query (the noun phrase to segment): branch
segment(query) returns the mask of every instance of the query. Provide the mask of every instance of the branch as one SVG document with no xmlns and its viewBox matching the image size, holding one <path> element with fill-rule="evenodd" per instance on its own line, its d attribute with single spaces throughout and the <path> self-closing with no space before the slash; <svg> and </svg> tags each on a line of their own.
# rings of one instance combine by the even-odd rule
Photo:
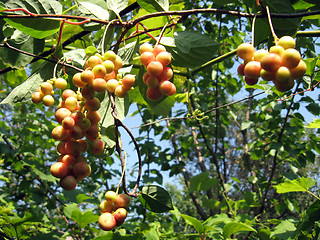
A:
<svg viewBox="0 0 320 240">
<path fill-rule="evenodd" d="M 32 182 L 53 204 L 54 205 L 56 206 L 56 204 L 54 203 L 58 202 L 63 206 L 65 206 L 65 204 L 62 200 L 58 198 L 54 192 L 49 188 L 47 186 L 43 181 L 41 178 L 36 175 L 35 174 L 35 179 L 41 184 L 43 188 L 42 188 L 36 184 L 37 183 Z M 67 219 L 63 213 L 62 213 L 58 207 L 55 207 L 62 216 L 66 222 L 68 227 L 73 231 L 74 231 L 74 229 L 69 223 Z M 13 146 L 10 142 L 8 138 L 6 136 L 2 136 L 2 137 L 11 150 L 15 150 Z M 10 171 L 15 173 L 21 176 L 28 181 L 29 181 L 25 175 L 22 175 L 18 172 L 12 169 Z M 23 161 L 23 156 L 20 152 L 17 156 L 17 157 L 19 161 Z M 29 172 L 33 171 L 32 170 L 30 166 L 25 165 L 24 168 Z M 50 193 L 55 199 L 55 201 L 54 201 L 46 194 Z M 76 239 L 79 240 L 80 240 L 79 236 L 76 234 L 74 234 Z"/>
<path fill-rule="evenodd" d="M 213 111 L 215 111 L 222 108 L 227 107 L 232 105 L 255 97 L 264 93 L 265 92 L 259 92 L 259 93 L 252 95 L 249 96 L 233 102 L 228 103 L 223 105 L 206 111 L 199 114 L 194 115 L 190 117 L 189 116 L 181 117 L 169 117 L 160 119 L 156 121 L 138 126 L 132 128 L 139 128 L 151 125 L 153 125 L 162 121 L 170 121 L 188 119 L 195 119 L 200 118 L 209 113 Z"/>
<path fill-rule="evenodd" d="M 142 163 L 141 154 L 137 142 L 132 133 L 122 122 L 117 116 L 115 102 L 115 98 L 114 94 L 109 93 L 109 97 L 111 104 L 111 113 L 114 119 L 115 131 L 116 150 L 120 157 L 123 174 L 122 183 L 123 181 L 123 188 L 125 193 L 131 196 L 138 197 L 139 194 L 136 193 L 137 189 L 138 189 L 141 176 L 142 168 Z M 139 164 L 138 176 L 137 177 L 136 183 L 132 191 L 129 193 L 126 187 L 125 170 L 125 162 L 122 153 L 121 147 L 119 143 L 119 136 L 118 127 L 120 127 L 124 128 L 127 133 L 128 133 L 134 144 L 137 152 Z"/>
<path fill-rule="evenodd" d="M 263 196 L 260 209 L 259 210 L 259 214 L 262 214 L 264 210 L 267 197 L 267 195 L 271 186 L 272 182 L 277 166 L 278 166 L 277 157 L 279 150 L 277 149 L 273 158 L 273 162 L 271 170 L 271 174 L 270 174 L 266 188 L 264 193 Z M 289 114 L 293 104 L 294 104 L 294 100 L 295 94 L 294 94 L 291 102 L 287 109 L 287 112 L 279 134 L 278 137 L 277 141 L 278 143 L 281 142 L 282 137 L 285 130 L 285 128 L 289 118 Z M 295 92 L 297 92 L 299 85 L 298 83 L 295 90 Z"/>
<path fill-rule="evenodd" d="M 62 61 L 55 60 L 50 58 L 46 58 L 39 55 L 37 55 L 30 53 L 24 51 L 16 48 L 12 46 L 7 42 L 2 43 L 4 44 L 0 44 L 0 47 L 2 47 L 10 49 L 17 52 L 21 53 L 25 55 L 31 56 L 35 58 L 44 60 L 64 66 L 75 69 L 76 70 L 82 72 L 80 71 L 84 71 L 83 70 L 67 63 Z M 8 68 L 6 68 L 1 70 L 0 69 L 0 74 L 6 73 Z"/>
<path fill-rule="evenodd" d="M 181 167 L 181 171 L 183 175 L 185 184 L 188 189 L 190 188 L 190 179 L 188 171 L 186 169 L 183 165 L 183 163 L 181 155 L 179 153 L 178 147 L 176 141 L 175 135 L 173 133 L 170 137 L 171 142 L 173 146 L 175 154 L 177 155 L 178 161 Z M 199 202 L 195 193 L 194 192 L 190 192 L 189 195 L 191 198 L 196 208 L 198 213 L 201 217 L 201 219 L 205 220 L 208 218 L 207 215 L 201 206 Z M 167 120 L 167 124 L 168 128 L 170 126 L 170 122 L 168 121 Z"/>
</svg>

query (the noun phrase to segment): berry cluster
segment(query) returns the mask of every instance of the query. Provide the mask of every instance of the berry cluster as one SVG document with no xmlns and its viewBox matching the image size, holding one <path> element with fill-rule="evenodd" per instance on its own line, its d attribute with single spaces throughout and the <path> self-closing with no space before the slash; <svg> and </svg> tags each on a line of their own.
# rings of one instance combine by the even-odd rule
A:
<svg viewBox="0 0 320 240">
<path fill-rule="evenodd" d="M 119 97 L 124 97 L 127 92 L 132 88 L 135 82 L 135 76 L 130 74 L 126 75 L 122 78 L 118 71 L 122 66 L 122 59 L 112 51 L 107 51 L 103 56 L 95 55 L 88 58 L 86 62 L 85 70 L 74 75 L 72 80 L 74 85 L 79 88 L 77 92 L 70 89 L 66 89 L 67 83 L 63 78 L 54 78 L 42 83 L 38 89 L 32 96 L 32 101 L 35 103 L 43 102 L 46 106 L 51 106 L 54 104 L 53 91 L 53 86 L 61 89 L 65 89 L 62 93 L 62 100 L 59 104 L 55 114 L 55 118 L 59 124 L 52 131 L 52 137 L 59 142 L 57 149 L 60 155 L 55 163 L 51 166 L 50 171 L 52 175 L 60 179 L 60 186 L 66 190 L 73 190 L 79 181 L 90 175 L 91 168 L 83 154 L 90 148 L 92 153 L 98 155 L 104 151 L 105 144 L 101 139 L 98 126 L 101 119 L 101 115 L 98 111 L 100 108 L 100 100 L 96 97 L 96 93 L 106 91 L 113 93 Z"/>
<path fill-rule="evenodd" d="M 83 153 L 87 151 L 89 147 L 88 141 L 90 141 L 90 149 L 93 154 L 100 154 L 103 152 L 105 144 L 100 138 L 98 124 L 101 118 L 101 116 L 98 111 L 100 106 L 100 102 L 97 98 L 93 97 L 89 99 L 89 103 L 84 102 L 80 92 L 77 93 L 70 89 L 63 90 L 62 97 L 63 101 L 60 102 L 58 108 L 55 113 L 55 119 L 60 125 L 56 126 L 52 131 L 52 136 L 56 141 L 60 141 L 57 147 L 57 150 L 60 154 L 56 162 L 51 166 L 50 171 L 52 175 L 60 179 L 60 186 L 66 190 L 73 190 L 78 182 L 91 174 L 91 168 L 82 152 Z"/>
<path fill-rule="evenodd" d="M 143 77 L 143 81 L 144 81 L 148 88 L 146 94 L 149 99 L 154 101 L 159 100 L 163 97 L 164 94 L 168 96 L 172 96 L 176 92 L 176 88 L 174 84 L 170 80 L 173 75 L 172 69 L 168 66 L 171 62 L 171 54 L 167 52 L 165 46 L 158 44 L 153 48 L 151 44 L 147 43 L 143 43 L 139 48 L 140 58 L 141 63 L 145 66 L 146 72 Z"/>
<path fill-rule="evenodd" d="M 54 94 L 53 87 L 54 86 L 59 89 L 65 89 L 67 86 L 67 82 L 65 79 L 61 78 L 53 78 L 49 80 L 46 80 L 48 81 L 42 83 L 38 89 L 32 95 L 32 101 L 37 104 L 42 102 L 45 106 L 51 106 L 54 104 L 54 100 L 53 95 Z"/>
<path fill-rule="evenodd" d="M 82 96 L 85 98 L 83 91 L 88 92 L 92 91 L 95 92 L 103 92 L 107 91 L 111 93 L 115 93 L 117 97 L 121 98 L 125 97 L 126 93 L 132 88 L 135 82 L 135 76 L 130 74 L 125 75 L 122 79 L 121 74 L 118 74 L 118 70 L 122 67 L 123 63 L 121 58 L 112 51 L 108 50 L 103 56 L 96 55 L 90 56 L 86 62 L 86 66 L 85 70 L 81 73 L 76 73 L 73 77 L 73 81 L 74 85 L 80 88 L 83 88 L 82 92 Z"/>
<path fill-rule="evenodd" d="M 266 81 L 271 81 L 274 83 L 277 90 L 283 92 L 290 90 L 294 85 L 294 79 L 300 78 L 305 74 L 307 67 L 305 62 L 301 59 L 301 55 L 295 48 L 295 40 L 290 36 L 282 36 L 276 43 L 276 45 L 271 47 L 269 51 L 262 49 L 255 51 L 255 49 L 250 43 L 244 43 L 238 46 L 237 51 L 238 56 L 244 60 L 245 62 L 238 67 L 238 73 L 243 76 L 245 76 L 245 82 L 249 85 L 253 85 L 257 83 L 259 77 Z"/>
<path fill-rule="evenodd" d="M 123 194 L 118 195 L 113 191 L 107 191 L 105 194 L 105 200 L 102 201 L 99 206 L 102 213 L 99 218 L 98 222 L 101 228 L 105 231 L 109 231 L 113 229 L 114 229 L 114 227 L 122 225 L 127 216 L 127 209 L 130 202 L 130 199 L 128 195 L 123 193 Z"/>
</svg>

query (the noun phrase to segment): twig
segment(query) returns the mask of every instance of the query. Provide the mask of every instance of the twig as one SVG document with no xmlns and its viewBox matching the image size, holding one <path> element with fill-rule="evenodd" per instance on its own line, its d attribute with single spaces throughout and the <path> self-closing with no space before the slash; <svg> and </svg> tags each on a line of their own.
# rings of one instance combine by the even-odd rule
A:
<svg viewBox="0 0 320 240">
<path fill-rule="evenodd" d="M 273 162 L 271 170 L 271 173 L 268 180 L 265 191 L 262 198 L 261 205 L 259 210 L 259 214 L 262 214 L 264 210 L 265 206 L 266 198 L 267 200 L 267 195 L 271 186 L 274 175 L 279 162 L 278 163 L 277 158 L 279 151 L 279 149 L 277 149 L 273 158 Z M 278 136 L 277 142 L 281 142 L 282 137 L 285 130 L 285 127 L 287 123 L 289 118 L 289 114 L 293 104 L 294 104 L 294 96 L 296 95 L 293 95 L 291 102 L 287 109 L 287 112 L 282 125 L 280 132 Z M 296 87 L 295 92 L 297 92 L 299 85 L 299 83 Z"/>
<path fill-rule="evenodd" d="M 111 109 L 112 109 L 111 113 L 114 119 L 115 125 L 115 132 L 116 150 L 118 153 L 120 158 L 123 171 L 123 179 L 122 177 L 123 187 L 125 193 L 131 196 L 138 197 L 139 193 L 138 195 L 136 192 L 139 186 L 139 183 L 141 178 L 142 166 L 142 162 L 140 150 L 137 142 L 131 131 L 127 128 L 117 116 L 115 104 L 115 99 L 114 94 L 109 93 L 109 96 L 111 104 Z M 118 138 L 119 134 L 118 131 L 118 127 L 122 127 L 128 134 L 133 142 L 135 146 L 138 157 L 139 165 L 139 167 L 137 179 L 134 187 L 132 191 L 129 193 L 126 187 L 125 172 L 125 164 L 122 153 Z"/>
<path fill-rule="evenodd" d="M 222 108 L 238 103 L 255 97 L 264 93 L 265 92 L 259 92 L 259 93 L 252 95 L 249 96 L 233 102 L 226 104 L 223 105 L 206 111 L 201 113 L 202 114 L 197 114 L 190 117 L 189 116 L 181 117 L 169 117 L 160 119 L 156 121 L 138 126 L 132 128 L 139 128 L 151 125 L 153 125 L 162 121 L 170 120 L 169 121 L 188 119 L 195 119 L 199 117 L 203 117 L 203 115 L 207 114 L 213 111 L 215 111 Z"/>
<path fill-rule="evenodd" d="M 55 201 L 54 201 L 50 198 L 47 195 L 47 193 L 49 193 L 55 198 L 56 202 L 58 202 L 63 206 L 65 206 L 65 203 L 60 200 L 53 191 L 49 188 L 47 186 L 40 177 L 36 176 L 35 175 L 35 179 L 42 185 L 43 188 L 38 187 L 38 185 L 33 182 L 32 183 L 36 185 L 38 189 L 40 189 L 41 190 L 43 194 L 47 196 L 50 201 L 55 205 Z M 73 231 L 74 231 L 74 229 L 69 223 L 67 219 L 62 213 L 58 207 L 55 207 L 65 220 L 69 228 Z M 6 136 L 2 136 L 2 137 L 11 150 L 15 150 L 13 146 L 9 140 Z M 23 156 L 21 153 L 17 155 L 17 157 L 19 161 L 23 161 Z M 14 172 L 19 175 L 20 175 L 27 180 L 28 180 L 25 175 L 22 175 L 15 171 L 16 170 L 11 169 L 10 171 Z M 23 167 L 30 172 L 31 170 L 32 172 L 31 168 L 32 167 L 26 166 Z M 81 240 L 80 239 L 77 234 L 75 234 L 75 238 L 79 240 Z M 43 189 L 44 188 L 46 191 L 43 190 Z"/>
<path fill-rule="evenodd" d="M 83 70 L 67 63 L 62 61 L 56 60 L 50 58 L 46 58 L 39 55 L 37 55 L 30 53 L 24 51 L 16 48 L 12 46 L 7 42 L 2 43 L 4 44 L 0 44 L 0 47 L 2 47 L 10 49 L 17 52 L 21 53 L 25 55 L 31 56 L 35 58 L 41 59 L 54 63 L 62 65 L 66 67 L 72 68 L 78 71 L 83 71 Z M 3 70 L 0 70 L 0 75 L 4 73 L 2 71 L 5 69 L 1 69 Z"/>
</svg>

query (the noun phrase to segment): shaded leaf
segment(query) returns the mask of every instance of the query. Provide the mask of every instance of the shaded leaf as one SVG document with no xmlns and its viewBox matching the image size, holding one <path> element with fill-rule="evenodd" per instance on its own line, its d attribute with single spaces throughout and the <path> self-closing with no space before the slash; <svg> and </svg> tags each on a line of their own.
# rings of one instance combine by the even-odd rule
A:
<svg viewBox="0 0 320 240">
<path fill-rule="evenodd" d="M 60 25 L 60 21 L 56 19 L 41 18 L 6 18 L 5 20 L 8 24 L 21 31 L 35 38 L 44 38 L 51 35 L 55 33 L 59 30 Z M 31 0 L 27 1 L 17 0 L 18 1 L 13 0 L 9 0 L 4 6 L 9 9 L 18 8 L 23 8 L 28 10 L 33 13 L 38 14 L 62 14 L 62 5 L 58 1 L 50 0 Z M 6 12 L 2 12 L 2 14 L 6 14 Z"/>
<path fill-rule="evenodd" d="M 139 194 L 139 199 L 143 206 L 144 206 L 149 210 L 158 213 L 167 212 L 171 210 L 173 210 L 172 200 L 169 194 L 166 190 L 161 187 L 154 185 L 143 186 L 140 196 Z"/>
<path fill-rule="evenodd" d="M 46 62 L 42 64 L 40 68 L 25 81 L 21 84 L 12 90 L 10 93 L 0 104 L 11 104 L 11 105 L 16 103 L 26 101 L 30 101 L 32 93 L 36 90 L 43 81 L 51 78 L 52 76 L 52 72 L 54 67 L 54 63 L 48 62 Z"/>
<path fill-rule="evenodd" d="M 174 36 L 173 38 L 165 37 L 161 38 L 161 44 L 165 45 L 167 49 L 172 55 L 173 58 L 171 63 L 175 66 L 184 67 L 197 67 L 207 62 L 213 58 L 220 44 L 216 42 L 206 35 L 195 32 L 184 31 L 182 32 L 175 32 Z"/>
<path fill-rule="evenodd" d="M 204 172 L 195 176 L 190 179 L 190 192 L 199 191 L 206 191 L 218 183 L 217 180 L 218 179 L 214 179 L 210 178 L 209 173 L 210 172 Z"/>
<path fill-rule="evenodd" d="M 16 29 L 10 39 L 7 40 L 8 44 L 13 47 L 25 52 L 36 55 L 42 51 L 43 51 L 44 45 L 45 44 L 44 40 L 36 39 L 33 38 L 22 32 Z M 33 58 L 33 57 L 5 47 L 1 47 L 0 50 L 1 60 L 5 63 L 10 65 L 11 67 L 16 68 L 29 64 Z"/>
</svg>

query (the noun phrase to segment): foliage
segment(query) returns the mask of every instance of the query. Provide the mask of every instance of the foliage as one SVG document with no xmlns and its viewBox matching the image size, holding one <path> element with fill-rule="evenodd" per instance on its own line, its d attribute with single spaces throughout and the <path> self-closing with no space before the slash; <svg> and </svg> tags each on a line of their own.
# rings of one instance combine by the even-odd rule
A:
<svg viewBox="0 0 320 240">
<path fill-rule="evenodd" d="M 247 239 L 319 239 L 320 204 L 318 182 L 320 144 L 319 131 L 319 49 L 319 17 L 320 3 L 315 0 L 228 0 L 196 1 L 140 0 L 136 1 L 116 0 L 65 1 L 49 0 L 7 0 L 0 3 L 0 213 L 0 239 Z M 98 96 L 102 101 L 100 112 L 103 117 L 101 124 L 101 135 L 107 146 L 103 154 L 97 157 L 89 153 L 87 157 L 92 169 L 91 175 L 79 183 L 74 192 L 60 189 L 57 179 L 50 175 L 50 167 L 57 159 L 56 143 L 51 137 L 51 131 L 57 125 L 54 119 L 55 106 L 47 107 L 31 103 L 31 95 L 41 83 L 55 76 L 67 79 L 70 89 L 76 89 L 72 82 L 72 75 L 84 68 L 86 57 L 110 49 L 119 53 L 125 65 L 121 73 L 135 73 L 137 80 L 134 87 L 125 98 L 112 101 L 107 94 Z M 236 55 L 236 49 L 242 42 L 250 42 L 253 34 L 255 47 L 267 49 L 274 44 L 266 12 L 266 5 L 270 10 L 274 30 L 278 36 L 290 35 L 296 38 L 297 47 L 307 65 L 307 73 L 296 82 L 293 89 L 284 93 L 280 92 L 270 83 L 262 80 L 254 86 L 246 85 L 244 79 L 237 74 L 237 68 L 242 62 Z M 171 65 L 174 71 L 173 82 L 177 88 L 177 94 L 153 102 L 148 99 L 142 77 L 146 71 L 139 61 L 138 47 L 145 42 L 162 43 L 173 58 Z M 128 192 L 131 196 L 128 219 L 113 231 L 105 232 L 98 227 L 99 205 L 106 191 L 116 189 L 122 176 L 119 152 L 125 152 L 131 165 L 126 170 L 121 192 Z M 134 190 L 140 166 L 135 154 L 142 157 L 142 175 L 138 191 Z M 125 119 L 139 127 L 136 136 L 124 125 Z M 118 127 L 123 127 L 125 131 L 117 138 Z M 114 119 L 112 107 L 116 108 L 118 120 Z M 56 101 L 63 91 L 56 90 Z M 124 139 L 123 149 L 117 149 Z"/>
</svg>

